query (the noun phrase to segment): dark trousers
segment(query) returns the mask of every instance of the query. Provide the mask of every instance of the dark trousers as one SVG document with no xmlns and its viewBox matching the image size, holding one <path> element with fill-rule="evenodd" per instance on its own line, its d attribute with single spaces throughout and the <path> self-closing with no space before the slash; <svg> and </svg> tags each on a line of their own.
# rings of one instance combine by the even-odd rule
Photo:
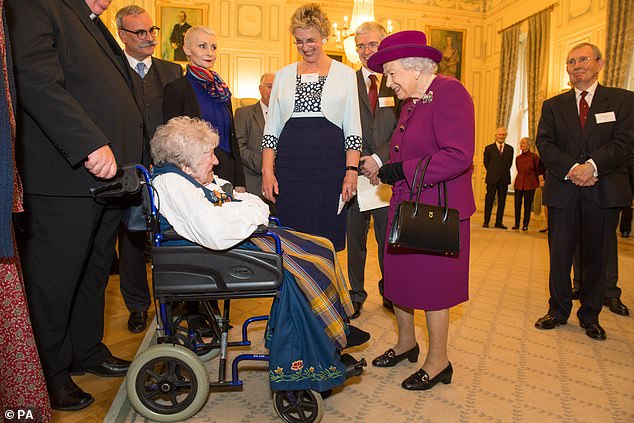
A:
<svg viewBox="0 0 634 423">
<path fill-rule="evenodd" d="M 606 272 L 602 275 L 606 278 L 605 285 L 604 298 L 620 298 L 621 294 L 621 289 L 617 287 L 618 277 L 618 245 L 615 231 L 607 246 L 608 251 L 607 255 Z M 577 245 L 573 262 L 573 289 L 578 292 L 580 291 L 583 279 L 584 267 L 582 258 L 583 256 L 583 242 L 580 240 Z"/>
<path fill-rule="evenodd" d="M 621 214 L 620 225 L 619 229 L 622 235 L 623 233 L 631 234 L 631 230 L 633 211 L 632 207 L 625 207 L 621 209 Z"/>
<path fill-rule="evenodd" d="M 522 199 L 524 203 L 524 212 L 523 227 L 528 227 L 530 222 L 532 207 L 535 191 L 536 190 L 516 190 L 514 194 L 515 216 L 515 226 L 519 226 L 520 222 L 522 205 Z"/>
<path fill-rule="evenodd" d="M 104 297 L 114 250 L 116 237 L 122 213 L 121 208 L 99 204 L 90 197 L 64 197 L 25 195 L 24 202 L 26 212 L 19 217 L 22 230 L 18 239 L 22 266 L 34 333 L 48 389 L 51 394 L 70 381 L 70 369 L 95 366 L 104 361 L 111 353 L 102 342 L 104 323 Z"/>
<path fill-rule="evenodd" d="M 595 203 L 590 191 L 580 187 L 565 208 L 548 207 L 550 263 L 549 288 L 550 293 L 549 314 L 561 320 L 567 320 L 572 310 L 572 283 L 570 275 L 574 254 L 580 237 L 583 243 L 582 258 L 584 264 L 582 284 L 579 294 L 581 306 L 577 314 L 581 323 L 596 323 L 603 304 L 605 288 L 608 257 L 608 245 L 614 235 L 618 221 L 619 208 L 602 209 Z"/>
<path fill-rule="evenodd" d="M 371 216 L 374 223 L 375 238 L 378 246 L 378 259 L 381 272 L 381 279 L 379 283 L 383 280 L 383 265 L 384 245 L 386 236 L 387 218 L 388 207 L 384 207 L 363 212 L 360 211 L 358 203 L 355 197 L 348 208 L 347 215 L 347 244 L 348 276 L 351 288 L 350 295 L 353 302 L 363 303 L 367 297 L 367 293 L 364 288 L 366 255 L 367 255 L 367 238 Z"/>
<path fill-rule="evenodd" d="M 130 231 L 121 223 L 118 236 L 120 287 L 121 293 L 127 308 L 131 312 L 140 312 L 147 311 L 151 302 L 147 279 L 147 274 L 145 260 L 145 245 L 147 237 L 147 232 L 134 232 Z"/>
<path fill-rule="evenodd" d="M 508 184 L 500 182 L 496 184 L 487 184 L 487 189 L 485 198 L 485 202 L 484 223 L 489 223 L 491 217 L 494 200 L 497 192 L 498 204 L 496 215 L 496 225 L 501 225 L 503 220 L 505 206 L 508 189 Z"/>
</svg>

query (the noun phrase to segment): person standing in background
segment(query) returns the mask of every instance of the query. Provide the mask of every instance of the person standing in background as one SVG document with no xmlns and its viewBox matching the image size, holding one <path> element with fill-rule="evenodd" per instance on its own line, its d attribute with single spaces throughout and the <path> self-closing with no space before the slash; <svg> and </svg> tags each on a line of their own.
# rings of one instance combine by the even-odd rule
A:
<svg viewBox="0 0 634 423">
<path fill-rule="evenodd" d="M 220 162 L 215 171 L 218 176 L 231 182 L 238 192 L 245 192 L 245 177 L 239 148 L 236 136 L 233 112 L 231 101 L 232 94 L 224 80 L 212 69 L 216 61 L 218 45 L 215 32 L 204 26 L 194 26 L 185 34 L 184 49 L 189 61 L 185 75 L 166 85 L 164 92 L 163 105 L 163 118 L 166 123 L 173 117 L 180 116 L 198 117 L 207 121 L 218 130 L 220 137 L 220 142 L 214 153 Z"/>
<path fill-rule="evenodd" d="M 522 231 L 527 231 L 530 221 L 534 195 L 536 190 L 540 184 L 539 176 L 540 170 L 539 158 L 535 153 L 531 152 L 532 142 L 530 138 L 525 137 L 520 140 L 519 146 L 522 153 L 516 157 L 516 164 L 517 174 L 514 185 L 515 213 L 515 223 L 512 229 L 515 230 L 519 229 L 522 207 L 522 199 L 524 203 L 524 217 L 522 227 Z"/>
<path fill-rule="evenodd" d="M 503 223 L 504 212 L 508 187 L 511 182 L 510 169 L 512 165 L 514 156 L 513 147 L 505 143 L 507 135 L 507 130 L 502 127 L 498 127 L 495 133 L 495 142 L 486 147 L 484 153 L 484 166 L 487 171 L 485 180 L 487 187 L 485 202 L 484 220 L 483 227 L 488 228 L 492 212 L 494 200 L 497 192 L 498 205 L 497 208 L 495 227 L 502 229 L 508 229 Z"/>
<path fill-rule="evenodd" d="M 126 374 L 130 362 L 113 356 L 103 343 L 105 291 L 122 214 L 121 206 L 101 203 L 90 196 L 90 188 L 100 186 L 115 176 L 118 164 L 141 161 L 143 149 L 143 118 L 133 95 L 128 65 L 121 49 L 99 17 L 110 6 L 111 0 L 67 0 L 61 1 L 22 0 L 8 2 L 9 30 L 13 47 L 18 101 L 16 150 L 18 167 L 24 186 L 24 214 L 20 217 L 23 230 L 18 236 L 20 255 L 35 336 L 53 409 L 70 411 L 86 408 L 95 400 L 72 381 L 71 374 L 91 373 L 104 377 L 120 377 Z"/>
<path fill-rule="evenodd" d="M 175 24 L 172 31 L 170 35 L 170 41 L 171 45 L 174 50 L 174 54 L 173 61 L 186 61 L 187 59 L 186 53 L 185 53 L 183 48 L 184 44 L 184 37 L 186 33 L 192 26 L 186 22 L 187 16 L 185 11 L 181 10 L 179 13 L 179 22 Z"/>
<path fill-rule="evenodd" d="M 143 115 L 145 126 L 144 137 L 143 166 L 150 167 L 150 156 L 149 143 L 158 125 L 163 123 L 162 105 L 163 101 L 163 91 L 166 84 L 182 76 L 182 68 L 177 64 L 152 57 L 156 45 L 160 28 L 154 26 L 151 17 L 142 7 L 131 5 L 118 10 L 115 18 L 119 36 L 124 45 L 124 54 L 130 67 L 135 96 Z M 145 247 L 147 231 L 130 231 L 122 224 L 118 235 L 120 290 L 130 314 L 127 325 L 129 332 L 136 333 L 143 332 L 147 326 L 147 311 L 151 302 L 147 279 L 145 260 Z"/>
<path fill-rule="evenodd" d="M 356 73 L 363 141 L 360 162 L 360 178 L 368 178 L 373 186 L 378 184 L 378 170 L 389 158 L 389 141 L 398 119 L 398 101 L 393 90 L 387 87 L 382 73 L 375 73 L 367 68 L 367 60 L 376 52 L 381 41 L 387 36 L 387 32 L 383 26 L 375 22 L 365 22 L 359 26 L 355 32 L 355 40 L 362 67 Z M 368 234 L 371 217 L 374 224 L 374 231 L 378 249 L 378 258 L 381 275 L 378 292 L 383 296 L 383 260 L 387 221 L 388 206 L 361 212 L 357 196 L 350 201 L 347 213 L 347 237 L 348 277 L 350 284 L 350 293 L 354 309 L 353 319 L 359 317 L 363 304 L 367 297 L 367 293 L 364 289 Z M 383 305 L 391 309 L 391 303 L 384 298 Z"/>
<path fill-rule="evenodd" d="M 252 194 L 262 197 L 262 137 L 266 120 L 268 115 L 268 109 L 271 92 L 275 77 L 275 73 L 266 73 L 261 76 L 260 80 L 259 91 L 261 95 L 260 101 L 255 104 L 236 109 L 235 116 L 236 135 L 240 149 L 245 177 L 246 191 Z"/>
</svg>

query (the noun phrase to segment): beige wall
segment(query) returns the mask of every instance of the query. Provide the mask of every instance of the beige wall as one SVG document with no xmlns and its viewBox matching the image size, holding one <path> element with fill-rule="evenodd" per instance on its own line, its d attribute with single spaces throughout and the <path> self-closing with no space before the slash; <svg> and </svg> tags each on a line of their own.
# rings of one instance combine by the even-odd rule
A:
<svg viewBox="0 0 634 423">
<path fill-rule="evenodd" d="M 486 0 L 486 13 L 482 10 L 483 2 L 470 0 L 375 0 L 375 19 L 383 24 L 390 18 L 395 30 L 412 29 L 428 30 L 431 26 L 466 31 L 463 82 L 473 97 L 476 111 L 476 144 L 474 188 L 478 203 L 482 205 L 485 189 L 482 156 L 484 147 L 493 140 L 497 102 L 501 38 L 498 31 L 523 19 L 553 4 L 557 0 Z M 192 7 L 203 3 L 209 6 L 208 23 L 218 33 L 219 51 L 216 69 L 227 81 L 236 97 L 258 97 L 257 87 L 260 73 L 277 69 L 297 59 L 288 30 L 289 19 L 293 11 L 305 1 L 293 0 L 211 0 L 204 2 L 182 0 L 171 3 L 179 6 Z M 567 78 L 563 64 L 569 47 L 581 41 L 591 41 L 603 49 L 606 36 L 606 0 L 559 0 L 551 15 L 551 40 L 549 52 L 549 96 L 559 93 L 566 86 Z M 114 31 L 114 14 L 118 8 L 130 4 L 137 4 L 147 9 L 156 20 L 156 4 L 171 2 L 156 0 L 114 0 L 104 19 Z M 321 2 L 332 21 L 343 22 L 343 15 L 351 16 L 353 0 L 330 0 Z M 329 43 L 326 50 L 334 51 L 337 47 Z"/>
</svg>

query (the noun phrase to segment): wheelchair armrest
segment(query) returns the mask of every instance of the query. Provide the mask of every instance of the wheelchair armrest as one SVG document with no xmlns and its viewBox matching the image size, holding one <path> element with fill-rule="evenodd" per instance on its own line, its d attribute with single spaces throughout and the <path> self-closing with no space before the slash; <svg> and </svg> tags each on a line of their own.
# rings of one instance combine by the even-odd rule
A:
<svg viewBox="0 0 634 423">
<path fill-rule="evenodd" d="M 281 240 L 276 233 L 270 231 L 268 226 L 263 225 L 259 225 L 257 229 L 252 233 L 251 237 L 268 237 L 272 238 L 275 243 L 275 250 L 276 254 L 281 255 L 282 253 Z"/>
<path fill-rule="evenodd" d="M 259 225 L 255 231 L 253 233 L 254 235 L 257 234 L 259 235 L 267 233 L 269 228 L 265 225 Z"/>
<path fill-rule="evenodd" d="M 161 233 L 161 240 L 162 242 L 171 241 L 175 241 L 186 240 L 186 239 L 179 235 L 176 231 L 172 229 L 169 229 Z"/>
</svg>

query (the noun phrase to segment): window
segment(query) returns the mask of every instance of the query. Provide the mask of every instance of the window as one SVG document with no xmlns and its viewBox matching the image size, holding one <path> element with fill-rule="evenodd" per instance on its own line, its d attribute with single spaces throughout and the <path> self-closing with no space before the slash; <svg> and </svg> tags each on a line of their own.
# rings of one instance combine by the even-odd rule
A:
<svg viewBox="0 0 634 423">
<path fill-rule="evenodd" d="M 526 55 L 527 33 L 525 32 L 520 34 L 519 41 L 518 62 L 514 93 L 509 121 L 507 129 L 508 133 L 506 143 L 513 146 L 515 155 L 519 154 L 519 142 L 521 138 L 528 136 L 528 113 L 527 78 Z M 517 172 L 514 164 L 511 169 L 511 178 L 513 181 Z"/>
</svg>

